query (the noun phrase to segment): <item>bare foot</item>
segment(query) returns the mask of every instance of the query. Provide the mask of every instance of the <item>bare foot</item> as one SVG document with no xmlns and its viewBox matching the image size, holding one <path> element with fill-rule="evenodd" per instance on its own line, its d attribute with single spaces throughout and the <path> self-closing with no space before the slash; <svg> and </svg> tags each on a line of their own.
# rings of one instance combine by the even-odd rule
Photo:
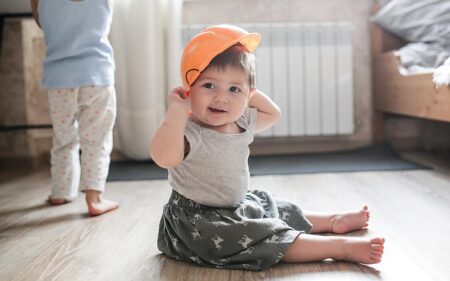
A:
<svg viewBox="0 0 450 281">
<path fill-rule="evenodd" d="M 367 264 L 373 264 L 381 262 L 382 257 L 384 249 L 384 238 L 375 238 L 371 239 L 357 238 L 353 238 L 344 240 L 342 247 L 342 256 L 338 257 L 337 260 L 342 260 L 355 262 Z"/>
<path fill-rule="evenodd" d="M 62 205 L 68 203 L 69 201 L 65 200 L 67 199 L 59 198 L 52 198 L 50 195 L 48 198 L 48 202 L 52 205 Z"/>
<path fill-rule="evenodd" d="M 113 210 L 117 208 L 118 208 L 119 204 L 116 202 L 105 199 L 101 197 L 101 193 L 97 191 L 93 190 L 87 190 L 85 191 L 86 195 L 86 200 L 88 207 L 88 211 L 91 216 L 97 216 Z"/>
<path fill-rule="evenodd" d="M 360 229 L 368 226 L 368 221 L 370 217 L 370 214 L 367 206 L 363 206 L 363 207 L 360 211 L 344 213 L 336 215 L 332 218 L 332 222 L 331 231 L 332 233 L 341 234 Z"/>
</svg>

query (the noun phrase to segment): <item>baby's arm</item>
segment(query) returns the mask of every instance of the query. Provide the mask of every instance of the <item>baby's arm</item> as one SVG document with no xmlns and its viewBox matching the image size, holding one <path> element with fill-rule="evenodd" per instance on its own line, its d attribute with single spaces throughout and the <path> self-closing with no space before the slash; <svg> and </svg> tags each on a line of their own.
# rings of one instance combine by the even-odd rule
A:
<svg viewBox="0 0 450 281">
<path fill-rule="evenodd" d="M 39 17 L 38 10 L 39 0 L 31 0 L 31 4 L 32 12 L 34 18 L 38 26 L 40 27 Z"/>
<path fill-rule="evenodd" d="M 178 87 L 171 90 L 168 97 L 168 109 L 163 119 L 152 138 L 150 145 L 150 154 L 154 162 L 158 164 L 160 167 L 167 168 L 175 167 L 184 159 L 185 151 L 185 146 L 184 133 L 190 107 L 188 98 L 183 96 L 187 89 L 183 87 Z"/>
<path fill-rule="evenodd" d="M 274 103 L 270 98 L 260 91 L 255 89 L 255 93 L 250 99 L 247 106 L 257 109 L 257 117 L 255 129 L 255 133 L 269 128 L 275 124 L 280 119 L 281 113 L 280 109 L 277 104 Z"/>
</svg>

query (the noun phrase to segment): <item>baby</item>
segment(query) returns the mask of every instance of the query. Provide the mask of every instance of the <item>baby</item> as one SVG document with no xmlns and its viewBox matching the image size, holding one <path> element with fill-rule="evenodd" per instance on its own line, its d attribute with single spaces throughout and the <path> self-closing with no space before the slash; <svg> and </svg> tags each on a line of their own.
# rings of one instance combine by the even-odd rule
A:
<svg viewBox="0 0 450 281">
<path fill-rule="evenodd" d="M 353 212 L 334 214 L 318 214 L 302 211 L 297 205 L 277 198 L 263 190 L 248 190 L 249 180 L 249 170 L 248 166 L 249 146 L 255 133 L 273 126 L 280 118 L 280 108 L 255 86 L 255 58 L 252 53 L 260 43 L 260 34 L 250 33 L 238 27 L 229 25 L 220 25 L 205 29 L 188 43 L 182 56 L 181 73 L 184 85 L 170 90 L 168 97 L 168 109 L 150 144 L 150 152 L 154 161 L 160 166 L 168 169 L 172 195 L 163 210 L 159 231 L 158 248 L 168 256 L 181 261 L 187 261 L 209 267 L 233 269 L 264 270 L 279 262 L 303 262 L 318 261 L 329 258 L 368 264 L 378 263 L 382 259 L 384 239 L 379 237 L 369 239 L 363 238 L 311 235 L 315 233 L 329 232 L 340 234 L 364 228 L 368 225 L 369 213 L 367 206 Z"/>
</svg>

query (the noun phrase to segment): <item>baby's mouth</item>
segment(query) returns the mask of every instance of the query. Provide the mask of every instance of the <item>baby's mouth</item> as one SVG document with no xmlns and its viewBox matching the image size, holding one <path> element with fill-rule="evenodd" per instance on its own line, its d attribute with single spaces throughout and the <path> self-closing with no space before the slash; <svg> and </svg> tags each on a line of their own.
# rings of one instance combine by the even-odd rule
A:
<svg viewBox="0 0 450 281">
<path fill-rule="evenodd" d="M 214 113 L 225 113 L 226 111 L 221 109 L 210 107 L 208 107 L 209 110 Z"/>
</svg>

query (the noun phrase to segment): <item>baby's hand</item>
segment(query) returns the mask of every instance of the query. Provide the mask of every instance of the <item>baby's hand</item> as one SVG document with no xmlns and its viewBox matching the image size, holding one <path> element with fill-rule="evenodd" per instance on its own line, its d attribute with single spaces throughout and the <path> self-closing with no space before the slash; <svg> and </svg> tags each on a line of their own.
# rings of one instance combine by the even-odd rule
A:
<svg viewBox="0 0 450 281">
<path fill-rule="evenodd" d="M 182 105 L 186 107 L 186 108 L 190 108 L 190 99 L 188 95 L 189 88 L 183 86 L 179 86 L 174 88 L 169 91 L 168 98 L 168 102 L 169 106 L 174 103 Z"/>
</svg>

